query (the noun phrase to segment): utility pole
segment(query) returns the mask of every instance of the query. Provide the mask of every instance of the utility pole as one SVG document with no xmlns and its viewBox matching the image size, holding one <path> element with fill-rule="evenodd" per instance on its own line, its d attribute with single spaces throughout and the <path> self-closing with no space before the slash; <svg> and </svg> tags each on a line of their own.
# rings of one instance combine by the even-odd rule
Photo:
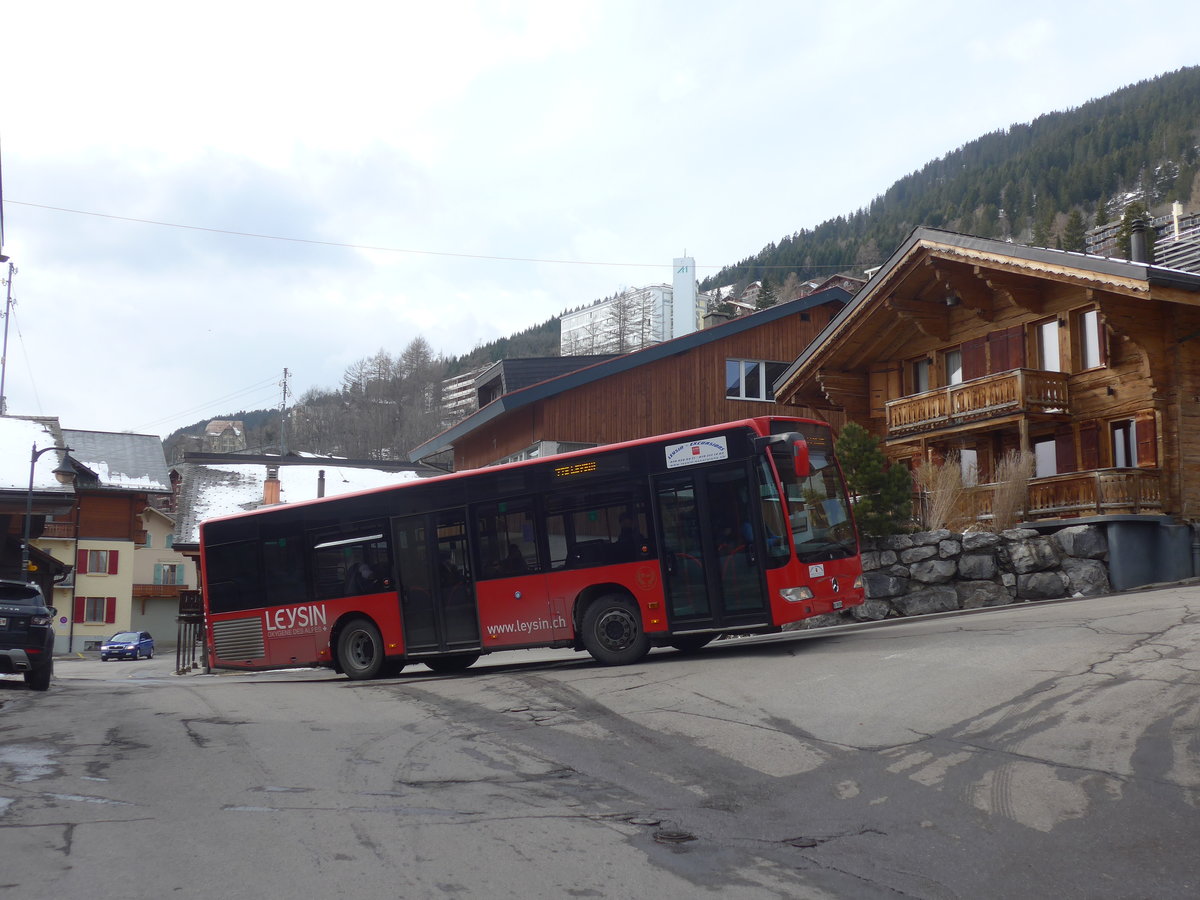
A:
<svg viewBox="0 0 1200 900">
<path fill-rule="evenodd" d="M 280 385 L 282 390 L 281 407 L 280 434 L 280 455 L 284 457 L 287 453 L 286 430 L 286 416 L 287 402 L 289 390 L 288 381 L 290 373 L 286 366 L 283 370 L 283 375 Z"/>
<path fill-rule="evenodd" d="M 0 415 L 7 415 L 7 403 L 5 391 L 7 360 L 7 349 L 9 326 L 13 303 L 12 292 L 12 283 L 13 277 L 17 270 L 11 261 L 0 252 L 0 263 L 8 262 L 8 275 L 5 281 L 6 287 L 6 302 L 4 316 L 3 348 L 0 352 Z"/>
</svg>

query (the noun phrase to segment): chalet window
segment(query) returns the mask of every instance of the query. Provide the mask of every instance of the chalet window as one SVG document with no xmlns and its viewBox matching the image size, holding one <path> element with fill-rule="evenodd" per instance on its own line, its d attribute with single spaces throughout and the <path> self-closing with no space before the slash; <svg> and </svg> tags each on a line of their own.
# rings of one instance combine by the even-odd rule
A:
<svg viewBox="0 0 1200 900">
<path fill-rule="evenodd" d="M 155 564 L 154 579 L 154 584 L 159 585 L 180 585 L 185 583 L 184 568 L 183 564 L 163 564 L 159 563 Z"/>
<path fill-rule="evenodd" d="M 1065 424 L 1058 427 L 1054 433 L 1037 436 L 1032 439 L 1035 464 L 1034 477 L 1040 478 L 1075 472 L 1077 468 L 1075 435 L 1072 425 Z"/>
<path fill-rule="evenodd" d="M 1080 312 L 1076 317 L 1079 347 L 1079 361 L 1081 369 L 1089 369 L 1106 365 L 1105 350 L 1099 312 L 1096 308 Z"/>
<path fill-rule="evenodd" d="M 164 545 L 166 549 L 172 549 L 174 544 L 174 538 L 173 534 L 167 534 L 165 537 L 165 541 Z"/>
<path fill-rule="evenodd" d="M 1118 468 L 1133 467 L 1137 465 L 1137 445 L 1133 420 L 1124 420 L 1110 423 L 1110 429 L 1113 467 Z"/>
<path fill-rule="evenodd" d="M 960 384 L 964 381 L 963 372 L 963 356 L 961 348 L 955 348 L 950 350 L 945 351 L 944 356 L 945 376 L 947 385 L 955 385 Z"/>
<path fill-rule="evenodd" d="M 152 548 L 152 536 L 148 530 L 145 534 L 144 542 L 141 546 L 144 548 Z"/>
<path fill-rule="evenodd" d="M 731 399 L 774 401 L 773 383 L 787 368 L 788 363 L 739 359 L 726 359 L 726 398 Z"/>
<path fill-rule="evenodd" d="M 917 394 L 930 390 L 930 372 L 931 366 L 929 358 L 921 358 L 916 360 L 911 360 L 907 368 L 909 380 L 909 394 Z"/>
<path fill-rule="evenodd" d="M 1038 322 L 1034 325 L 1038 357 L 1036 366 L 1043 371 L 1062 371 L 1059 340 L 1059 321 L 1056 317 Z"/>
<path fill-rule="evenodd" d="M 1157 466 L 1157 431 L 1154 413 L 1148 412 L 1131 419 L 1125 419 L 1111 422 L 1109 426 L 1112 466 L 1116 468 L 1153 467 Z"/>
<path fill-rule="evenodd" d="M 979 478 L 978 451 L 974 448 L 962 448 L 960 451 L 960 461 L 962 482 L 964 486 L 973 486 L 978 484 Z"/>
<path fill-rule="evenodd" d="M 73 622 L 87 624 L 113 624 L 116 619 L 116 597 L 76 597 L 73 612 Z"/>
<path fill-rule="evenodd" d="M 79 574 L 116 574 L 118 570 L 119 556 L 119 551 L 113 550 L 82 550 L 78 550 L 76 567 Z"/>
</svg>

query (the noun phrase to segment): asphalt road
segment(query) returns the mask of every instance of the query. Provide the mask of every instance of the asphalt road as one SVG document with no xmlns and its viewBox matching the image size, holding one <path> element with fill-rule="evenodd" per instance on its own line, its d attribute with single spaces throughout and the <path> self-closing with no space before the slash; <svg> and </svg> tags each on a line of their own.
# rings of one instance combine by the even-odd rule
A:
<svg viewBox="0 0 1200 900">
<path fill-rule="evenodd" d="M 417 666 L 398 679 L 356 684 L 323 671 L 174 676 L 170 655 L 139 663 L 60 659 L 50 692 L 27 692 L 19 679 L 0 678 L 0 898 L 283 897 L 425 898 L 666 897 L 1176 898 L 1200 895 L 1200 588 L 1189 587 L 714 644 L 693 658 L 662 650 L 632 668 L 602 668 L 581 655 L 536 651 L 495 654 L 462 676 L 439 676 Z"/>
</svg>

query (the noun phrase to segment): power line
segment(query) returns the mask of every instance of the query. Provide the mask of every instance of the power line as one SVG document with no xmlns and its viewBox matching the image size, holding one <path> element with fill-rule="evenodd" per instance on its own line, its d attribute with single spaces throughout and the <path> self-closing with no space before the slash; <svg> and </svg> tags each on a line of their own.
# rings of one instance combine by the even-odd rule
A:
<svg viewBox="0 0 1200 900">
<path fill-rule="evenodd" d="M 311 239 L 192 225 L 74 209 L 16 200 L 6 200 L 2 202 L 52 211 L 164 227 L 264 240 L 378 252 L 496 261 L 610 267 L 663 268 L 664 263 L 611 262 L 494 255 L 390 247 Z M 696 269 L 733 270 L 751 268 L 747 266 L 710 265 L 696 265 Z M 838 271 L 850 267 L 851 263 L 839 265 L 809 265 L 802 268 Z M 758 269 L 795 270 L 796 266 L 757 266 Z"/>
<path fill-rule="evenodd" d="M 272 396 L 277 383 L 273 376 L 265 380 L 260 381 L 227 394 L 171 414 L 137 427 L 133 431 L 141 432 L 167 422 L 173 421 L 229 401 L 254 393 L 258 397 L 265 397 L 264 390 L 270 386 Z"/>
</svg>

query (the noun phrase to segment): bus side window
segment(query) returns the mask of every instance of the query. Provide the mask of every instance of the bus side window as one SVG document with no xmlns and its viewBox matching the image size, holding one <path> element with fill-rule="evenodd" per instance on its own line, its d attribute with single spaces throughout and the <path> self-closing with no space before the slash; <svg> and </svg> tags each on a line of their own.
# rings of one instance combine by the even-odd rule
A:
<svg viewBox="0 0 1200 900">
<path fill-rule="evenodd" d="M 494 578 L 511 577 L 541 570 L 538 553 L 536 521 L 532 500 L 520 499 L 482 505 L 475 509 L 474 517 L 480 566 L 479 577 L 483 580 Z"/>
</svg>

